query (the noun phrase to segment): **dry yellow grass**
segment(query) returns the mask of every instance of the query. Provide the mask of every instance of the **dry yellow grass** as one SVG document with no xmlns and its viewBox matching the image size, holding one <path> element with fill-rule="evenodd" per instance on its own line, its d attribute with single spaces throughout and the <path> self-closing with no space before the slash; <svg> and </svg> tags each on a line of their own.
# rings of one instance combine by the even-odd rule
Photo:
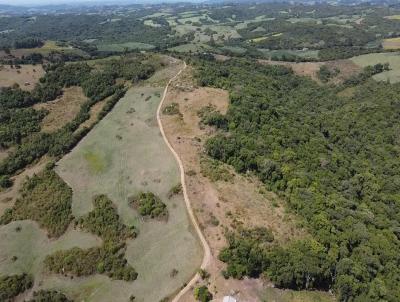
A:
<svg viewBox="0 0 400 302">
<path fill-rule="evenodd" d="M 82 88 L 74 86 L 64 89 L 63 95 L 59 98 L 53 101 L 45 103 L 36 104 L 34 107 L 36 109 L 45 109 L 49 111 L 49 112 L 42 121 L 41 125 L 42 131 L 46 132 L 50 132 L 56 130 L 60 128 L 70 121 L 77 115 L 80 110 L 81 106 L 87 99 L 83 93 Z"/>
<path fill-rule="evenodd" d="M 9 87 L 17 83 L 23 90 L 32 90 L 39 79 L 43 76 L 45 72 L 41 65 L 21 65 L 19 69 L 13 68 L 8 65 L 0 65 L 0 87 Z"/>
<path fill-rule="evenodd" d="M 382 42 L 382 45 L 384 49 L 389 50 L 396 49 L 400 49 L 400 37 L 397 37 L 395 38 L 384 39 Z"/>
</svg>

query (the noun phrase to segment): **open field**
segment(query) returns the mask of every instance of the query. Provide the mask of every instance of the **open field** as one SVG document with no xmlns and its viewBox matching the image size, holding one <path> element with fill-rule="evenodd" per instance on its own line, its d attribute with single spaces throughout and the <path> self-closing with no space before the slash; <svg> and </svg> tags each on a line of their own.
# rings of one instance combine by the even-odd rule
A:
<svg viewBox="0 0 400 302">
<path fill-rule="evenodd" d="M 380 63 L 389 63 L 391 70 L 383 72 L 373 76 L 374 79 L 378 81 L 389 81 L 392 83 L 396 83 L 400 81 L 400 52 L 393 52 L 389 53 L 376 53 L 363 55 L 354 57 L 351 59 L 353 62 L 361 67 L 364 67 Z"/>
<path fill-rule="evenodd" d="M 41 65 L 30 65 L 20 65 L 20 68 L 12 68 L 8 65 L 0 65 L 0 87 L 8 87 L 14 85 L 15 83 L 19 85 L 23 90 L 32 90 L 35 85 L 44 74 L 45 72 Z"/>
<path fill-rule="evenodd" d="M 137 42 L 126 42 L 126 43 L 106 44 L 101 44 L 97 45 L 97 46 L 100 51 L 117 51 L 122 52 L 126 49 L 131 50 L 137 49 L 142 50 L 149 50 L 154 48 L 154 46 L 150 44 L 143 43 Z"/>
<path fill-rule="evenodd" d="M 61 288 L 69 292 L 82 292 L 87 284 L 99 283 L 84 297 L 89 301 L 124 301 L 132 294 L 136 297 L 136 301 L 157 301 L 173 293 L 194 274 L 202 259 L 202 250 L 191 229 L 182 195 L 167 198 L 169 190 L 179 182 L 179 172 L 176 162 L 160 136 L 155 117 L 157 107 L 164 87 L 155 85 L 161 82 L 160 75 L 156 73 L 155 80 L 150 79 L 149 84 L 131 88 L 115 107 L 77 146 L 74 150 L 60 161 L 56 170 L 73 189 L 73 214 L 79 217 L 92 209 L 91 196 L 102 193 L 107 194 L 115 203 L 124 222 L 129 225 L 134 224 L 140 230 L 137 239 L 129 240 L 126 255 L 127 260 L 139 273 L 138 279 L 132 283 L 110 280 L 101 276 L 94 276 L 79 280 L 64 282 L 52 279 L 42 286 Z M 162 221 L 144 220 L 128 204 L 128 198 L 141 191 L 151 191 L 158 195 L 167 206 L 169 213 L 169 218 L 167 222 Z M 174 269 L 179 273 L 175 276 L 170 275 Z"/>
<path fill-rule="evenodd" d="M 301 63 L 264 60 L 259 60 L 259 62 L 263 64 L 282 65 L 290 68 L 297 74 L 301 76 L 307 76 L 316 81 L 320 83 L 317 73 L 322 65 L 326 65 L 330 69 L 334 69 L 336 68 L 340 70 L 340 72 L 337 77 L 333 78 L 330 82 L 339 83 L 353 75 L 354 75 L 361 71 L 361 68 L 356 64 L 350 60 L 341 60 L 322 62 L 299 62 Z"/>
<path fill-rule="evenodd" d="M 42 121 L 41 125 L 42 131 L 46 132 L 50 132 L 58 129 L 62 127 L 76 116 L 80 110 L 81 106 L 87 99 L 83 93 L 82 88 L 78 87 L 71 87 L 64 89 L 62 96 L 54 101 L 43 103 L 36 104 L 34 107 L 36 109 L 45 109 L 49 111 L 49 112 Z"/>
<path fill-rule="evenodd" d="M 55 51 L 68 54 L 74 54 L 83 56 L 87 56 L 87 54 L 83 51 L 79 49 L 71 47 L 72 46 L 60 46 L 54 41 L 46 41 L 44 45 L 41 47 L 37 48 L 15 49 L 11 50 L 11 54 L 16 57 L 20 57 L 28 55 L 34 53 L 39 53 L 43 55 L 47 55 L 51 52 Z M 5 56 L 5 55 L 4 51 L 1 51 L 0 56 L 1 57 Z"/>
<path fill-rule="evenodd" d="M 384 39 L 382 42 L 382 44 L 383 48 L 389 50 L 396 49 L 400 49 L 400 38 L 398 37 L 394 38 Z"/>
</svg>

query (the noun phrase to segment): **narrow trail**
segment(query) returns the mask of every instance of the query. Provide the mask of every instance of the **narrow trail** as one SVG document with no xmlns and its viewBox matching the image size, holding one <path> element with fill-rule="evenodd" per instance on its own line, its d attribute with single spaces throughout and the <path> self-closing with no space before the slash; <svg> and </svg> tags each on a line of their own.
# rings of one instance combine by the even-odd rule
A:
<svg viewBox="0 0 400 302">
<path fill-rule="evenodd" d="M 211 251 L 209 246 L 200 228 L 192 208 L 187 192 L 184 167 L 181 160 L 179 156 L 173 148 L 166 136 L 161 120 L 160 115 L 161 109 L 167 94 L 170 85 L 185 69 L 187 66 L 185 61 L 183 68 L 179 70 L 179 72 L 169 80 L 164 90 L 161 100 L 157 109 L 157 120 L 160 131 L 165 142 L 168 147 L 174 156 L 179 166 L 182 189 L 185 202 L 188 214 L 193 225 L 201 242 L 204 252 L 203 260 L 200 268 L 205 269 L 210 261 L 211 257 Z M 178 302 L 183 295 L 200 279 L 200 275 L 197 272 L 195 275 L 187 284 L 183 289 L 179 291 L 173 299 L 172 302 Z"/>
</svg>

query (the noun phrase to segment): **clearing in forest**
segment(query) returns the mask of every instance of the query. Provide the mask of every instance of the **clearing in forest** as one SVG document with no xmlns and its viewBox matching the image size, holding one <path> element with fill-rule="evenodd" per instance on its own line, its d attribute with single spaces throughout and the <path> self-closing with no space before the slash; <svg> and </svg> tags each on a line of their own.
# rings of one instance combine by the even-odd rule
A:
<svg viewBox="0 0 400 302">
<path fill-rule="evenodd" d="M 0 87 L 8 87 L 17 84 L 24 90 L 32 90 L 35 86 L 35 85 L 44 74 L 45 73 L 41 65 L 33 65 L 28 64 L 24 65 L 21 65 L 17 67 L 12 66 L 12 69 L 10 65 L 0 65 Z"/>
<path fill-rule="evenodd" d="M 202 259 L 202 250 L 194 233 L 187 215 L 185 203 L 181 194 L 169 196 L 169 191 L 180 182 L 177 163 L 165 144 L 160 134 L 156 120 L 156 112 L 166 81 L 160 77 L 170 76 L 170 72 L 164 70 L 157 73 L 143 85 L 131 88 L 108 115 L 66 156 L 58 162 L 57 172 L 73 188 L 73 199 L 72 210 L 74 216 L 79 217 L 92 210 L 92 197 L 97 194 L 106 194 L 116 205 L 123 222 L 128 225 L 135 225 L 139 231 L 138 237 L 127 241 L 126 258 L 139 274 L 138 278 L 133 282 L 113 281 L 106 277 L 97 275 L 68 281 L 61 277 L 53 276 L 43 284 L 43 288 L 57 288 L 78 300 L 97 301 L 126 301 L 132 294 L 136 297 L 135 301 L 158 301 L 174 293 L 194 274 Z M 142 191 L 152 192 L 161 198 L 162 202 L 166 204 L 168 211 L 168 221 L 140 217 L 136 211 L 130 206 L 128 200 Z M 179 66 L 172 66 L 175 74 Z"/>
</svg>

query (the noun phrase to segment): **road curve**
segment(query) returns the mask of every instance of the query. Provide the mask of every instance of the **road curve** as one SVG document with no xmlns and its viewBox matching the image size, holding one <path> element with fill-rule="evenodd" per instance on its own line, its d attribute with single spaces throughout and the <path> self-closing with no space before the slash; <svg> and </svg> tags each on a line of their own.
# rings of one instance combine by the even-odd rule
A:
<svg viewBox="0 0 400 302">
<path fill-rule="evenodd" d="M 201 242 L 204 252 L 203 260 L 201 265 L 201 269 L 205 269 L 210 261 L 211 255 L 210 248 L 200 228 L 192 208 L 187 192 L 184 167 L 181 160 L 179 156 L 173 148 L 166 136 L 161 120 L 160 115 L 161 109 L 167 94 L 170 85 L 182 72 L 187 66 L 185 61 L 184 66 L 180 69 L 178 73 L 169 80 L 164 90 L 161 100 L 157 109 L 157 120 L 160 131 L 165 142 L 168 147 L 174 156 L 179 166 L 181 182 L 184 199 L 189 216 L 192 223 Z M 190 280 L 184 288 L 178 292 L 176 296 L 173 298 L 172 302 L 178 302 L 183 295 L 200 279 L 200 275 L 197 272 L 194 277 Z"/>
</svg>

